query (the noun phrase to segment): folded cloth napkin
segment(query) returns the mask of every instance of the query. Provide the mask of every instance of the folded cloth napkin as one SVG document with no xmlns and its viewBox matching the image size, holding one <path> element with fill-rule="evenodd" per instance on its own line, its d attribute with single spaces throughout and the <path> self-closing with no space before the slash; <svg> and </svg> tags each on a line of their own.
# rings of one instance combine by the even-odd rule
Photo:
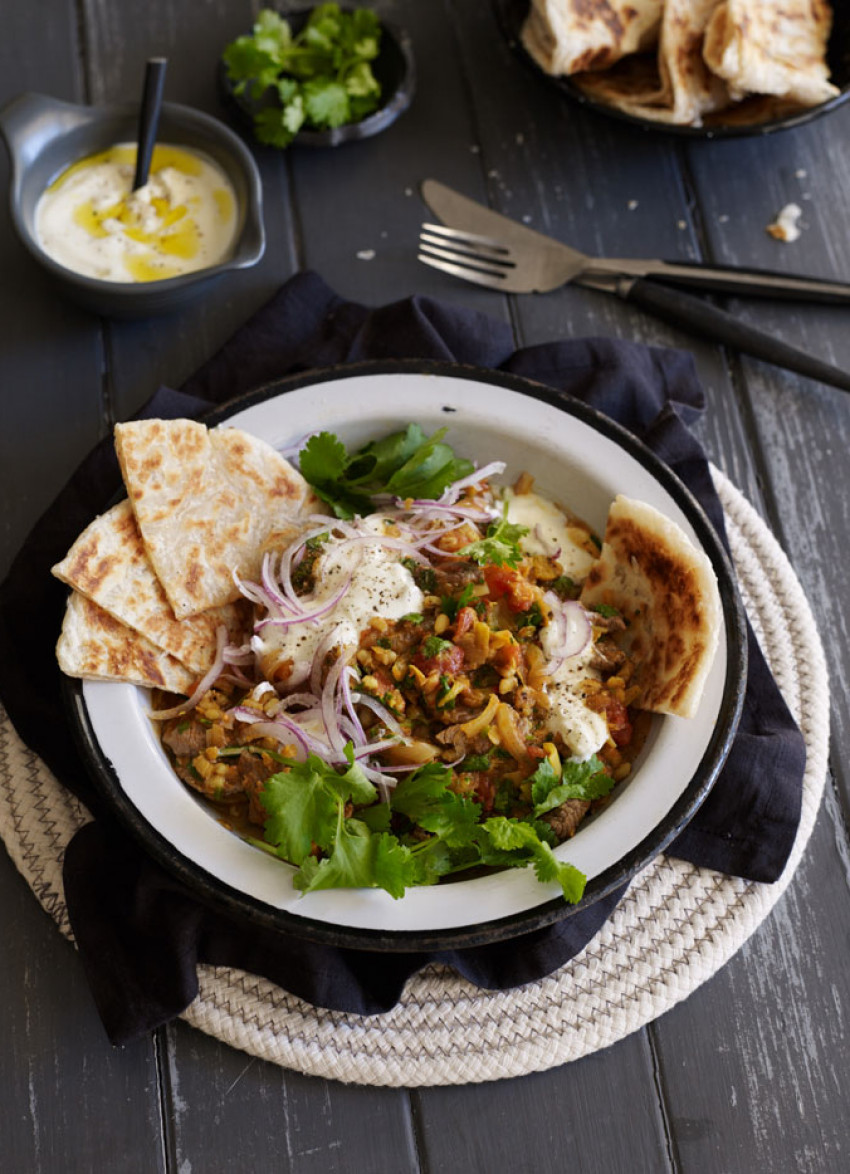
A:
<svg viewBox="0 0 850 1174">
<path fill-rule="evenodd" d="M 179 1014 L 197 995 L 197 963 L 234 966 L 263 976 L 314 1005 L 369 1015 L 387 1010 L 397 1001 L 407 978 L 431 960 L 447 963 L 482 989 L 508 989 L 550 974 L 577 953 L 601 927 L 622 895 L 623 889 L 553 925 L 507 942 L 462 950 L 381 955 L 314 944 L 229 919 L 159 868 L 115 822 L 88 780 L 65 708 L 54 651 L 67 590 L 48 573 L 81 530 L 121 486 L 110 438 L 96 448 L 32 531 L 0 592 L 0 695 L 20 736 L 96 816 L 68 845 L 64 868 L 66 896 L 73 931 L 101 1017 L 112 1042 L 125 1043 Z M 249 389 L 290 374 L 367 359 L 436 359 L 499 369 L 535 379 L 606 413 L 641 437 L 689 486 L 722 536 L 723 518 L 704 454 L 688 427 L 706 408 L 690 354 L 611 340 L 577 340 L 514 350 L 510 328 L 487 317 L 416 296 L 375 310 L 340 300 L 314 273 L 294 277 L 179 393 L 162 387 L 142 411 L 144 417 L 197 416 Z M 750 632 L 748 685 L 742 721 L 729 758 L 708 798 L 668 851 L 680 858 L 727 873 L 769 883 L 780 875 L 792 846 L 799 819 L 805 746 Z"/>
</svg>

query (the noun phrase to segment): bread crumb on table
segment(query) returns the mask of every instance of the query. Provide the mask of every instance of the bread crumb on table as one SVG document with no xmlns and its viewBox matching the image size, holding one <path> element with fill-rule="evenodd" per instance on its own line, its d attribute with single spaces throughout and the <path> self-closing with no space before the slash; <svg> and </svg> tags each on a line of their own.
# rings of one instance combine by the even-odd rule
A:
<svg viewBox="0 0 850 1174">
<path fill-rule="evenodd" d="M 781 209 L 773 222 L 766 226 L 766 230 L 773 238 L 789 244 L 798 239 L 802 233 L 798 223 L 802 213 L 800 206 L 794 203 L 790 203 Z"/>
</svg>

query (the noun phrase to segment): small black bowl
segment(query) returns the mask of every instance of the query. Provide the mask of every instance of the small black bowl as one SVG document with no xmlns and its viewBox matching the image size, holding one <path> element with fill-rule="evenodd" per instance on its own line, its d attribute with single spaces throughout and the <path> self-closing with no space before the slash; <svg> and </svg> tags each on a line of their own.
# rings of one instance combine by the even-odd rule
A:
<svg viewBox="0 0 850 1174">
<path fill-rule="evenodd" d="M 381 104 L 376 111 L 362 120 L 323 130 L 302 129 L 295 136 L 292 144 L 313 148 L 332 147 L 370 137 L 386 129 L 409 107 L 416 89 L 415 65 L 410 38 L 406 32 L 382 20 L 380 50 L 372 65 L 374 74 L 381 87 Z M 236 94 L 222 59 L 218 68 L 219 85 L 228 105 L 245 126 L 252 127 L 255 113 L 276 100 L 267 92 L 256 100 L 245 94 Z M 296 34 L 304 26 L 313 8 L 305 8 L 281 13 Z M 351 12 L 350 8 L 343 8 L 342 12 Z"/>
<path fill-rule="evenodd" d="M 10 198 L 13 225 L 24 246 L 67 296 L 89 310 L 106 317 L 133 318 L 173 311 L 205 291 L 210 283 L 228 271 L 252 266 L 262 257 L 265 247 L 261 182 L 256 163 L 239 136 L 221 122 L 195 109 L 164 102 L 159 123 L 158 140 L 196 149 L 219 163 L 235 189 L 239 220 L 235 245 L 229 256 L 214 266 L 158 281 L 122 283 L 85 276 L 59 264 L 41 248 L 35 230 L 35 211 L 39 198 L 52 181 L 74 162 L 123 141 L 136 141 L 138 128 L 138 103 L 96 107 L 76 105 L 38 94 L 23 94 L 0 109 L 0 133 L 5 138 L 13 164 Z"/>
<path fill-rule="evenodd" d="M 728 122 L 706 120 L 702 126 L 673 125 L 635 116 L 596 100 L 583 91 L 579 85 L 569 77 L 555 77 L 545 73 L 525 50 L 520 38 L 520 33 L 531 6 L 530 0 L 493 0 L 498 21 L 505 39 L 530 68 L 565 95 L 586 108 L 645 130 L 682 137 L 706 140 L 764 135 L 805 124 L 843 105 L 850 97 L 850 0 L 833 0 L 833 26 L 827 49 L 827 62 L 830 72 L 830 79 L 840 90 L 839 94 L 818 105 L 761 121 L 744 121 L 745 114 L 734 115 Z"/>
</svg>

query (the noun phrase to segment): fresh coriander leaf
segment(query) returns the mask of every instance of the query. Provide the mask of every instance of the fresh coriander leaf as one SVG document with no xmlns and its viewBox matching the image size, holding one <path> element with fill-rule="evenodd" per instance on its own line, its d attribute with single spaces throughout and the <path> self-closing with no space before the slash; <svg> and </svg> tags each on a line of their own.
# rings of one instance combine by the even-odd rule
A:
<svg viewBox="0 0 850 1174">
<path fill-rule="evenodd" d="M 441 596 L 441 609 L 449 618 L 451 622 L 454 622 L 459 612 L 463 607 L 468 606 L 473 597 L 473 583 L 467 583 L 464 587 L 460 595 L 456 599 L 450 596 Z"/>
<path fill-rule="evenodd" d="M 331 853 L 318 862 L 313 856 L 307 858 L 293 880 L 294 886 L 304 892 L 335 888 L 383 888 L 395 898 L 400 898 L 409 884 L 414 883 L 416 872 L 409 849 L 401 844 L 395 836 L 385 833 L 372 834 L 364 822 L 353 818 L 345 820 L 340 813 L 338 827 Z"/>
<path fill-rule="evenodd" d="M 532 865 L 539 880 L 544 883 L 555 882 L 560 885 L 565 899 L 571 903 L 576 903 L 582 898 L 587 878 L 572 865 L 558 860 L 548 843 L 540 839 L 533 825 L 496 816 L 487 820 L 482 826 L 497 851 L 511 853 L 519 852 L 524 854 Z"/>
<path fill-rule="evenodd" d="M 379 440 L 370 442 L 360 450 L 359 457 L 371 457 L 372 465 L 370 476 L 377 483 L 384 484 L 416 454 L 428 440 L 419 424 L 411 423 L 403 430 L 391 434 Z"/>
<path fill-rule="evenodd" d="M 574 866 L 566 862 L 559 861 L 555 856 L 549 844 L 541 842 L 534 854 L 533 865 L 537 879 L 543 883 L 554 882 L 559 884 L 565 899 L 568 903 L 575 904 L 581 900 L 586 884 L 586 876 Z"/>
<path fill-rule="evenodd" d="M 315 126 L 321 128 L 332 128 L 340 126 L 350 120 L 350 104 L 348 94 L 344 86 L 334 80 L 312 79 L 305 82 L 303 86 L 304 109 L 307 119 Z"/>
<path fill-rule="evenodd" d="M 266 781 L 259 799 L 269 815 L 265 825 L 265 838 L 277 847 L 279 855 L 297 865 L 302 863 L 311 852 L 314 844 L 325 851 L 330 847 L 334 836 L 338 813 L 349 800 L 358 805 L 372 804 L 377 797 L 377 792 L 360 767 L 355 763 L 349 746 L 349 768 L 341 773 L 312 754 L 303 762 L 295 763 L 288 769 L 272 776 Z"/>
<path fill-rule="evenodd" d="M 415 825 L 442 838 L 449 847 L 459 847 L 471 842 L 481 813 L 481 806 L 466 796 L 460 796 L 449 788 L 453 775 L 450 769 L 439 764 L 431 763 L 419 769 L 400 781 L 391 797 L 390 804 L 393 810 L 405 816 Z"/>
<path fill-rule="evenodd" d="M 333 433 L 321 432 L 310 437 L 299 453 L 299 466 L 304 477 L 314 486 L 336 481 L 342 478 L 350 461 L 345 446 Z"/>
<path fill-rule="evenodd" d="M 387 803 L 381 802 L 357 810 L 356 818 L 366 824 L 371 832 L 390 832 L 391 810 Z"/>
<path fill-rule="evenodd" d="M 425 657 L 430 659 L 438 656 L 442 653 L 448 651 L 454 647 L 451 641 L 448 641 L 436 635 L 429 635 L 423 643 L 422 650 Z"/>
<path fill-rule="evenodd" d="M 435 499 L 452 483 L 470 474 L 475 468 L 469 460 L 456 458 L 452 449 L 441 441 L 447 430 L 443 427 L 423 443 L 403 465 L 394 472 L 387 482 L 386 490 L 403 498 L 412 497 L 416 498 Z"/>
<path fill-rule="evenodd" d="M 616 607 L 605 604 L 598 604 L 590 608 L 604 618 L 621 617 L 621 612 Z"/>
<path fill-rule="evenodd" d="M 614 780 L 606 774 L 600 761 L 594 756 L 586 762 L 564 762 L 559 776 L 548 759 L 543 761 L 532 777 L 531 795 L 534 805 L 534 815 L 538 816 L 559 806 L 569 799 L 579 799 L 590 801 L 607 795 L 614 786 Z"/>
<path fill-rule="evenodd" d="M 528 531 L 528 527 L 508 522 L 506 506 L 502 518 L 490 524 L 484 539 L 468 545 L 459 551 L 459 555 L 473 560 L 482 565 L 491 565 L 516 567 L 522 559 L 522 552 L 519 546 L 519 541 Z"/>
<path fill-rule="evenodd" d="M 480 755 L 471 755 L 466 757 L 461 764 L 462 771 L 477 772 L 488 771 L 490 764 L 490 752 Z"/>
<path fill-rule="evenodd" d="M 329 847 L 335 834 L 339 804 L 338 795 L 324 784 L 324 771 L 308 768 L 277 773 L 267 780 L 260 795 L 260 799 L 268 814 L 265 824 L 265 838 L 276 847 L 282 858 L 298 866 L 311 854 L 314 844 L 324 848 Z"/>
<path fill-rule="evenodd" d="M 285 148 L 303 125 L 319 128 L 335 127 L 365 117 L 379 107 L 381 90 L 370 63 L 379 55 L 381 28 L 377 14 L 366 8 L 345 14 L 337 4 L 320 4 L 313 9 L 300 33 L 294 35 L 290 23 L 270 8 L 261 10 L 250 35 L 236 38 L 223 51 L 223 60 L 236 95 L 244 95 L 254 105 L 270 90 L 276 91 L 280 104 L 254 107 L 254 133 L 261 142 Z"/>
</svg>

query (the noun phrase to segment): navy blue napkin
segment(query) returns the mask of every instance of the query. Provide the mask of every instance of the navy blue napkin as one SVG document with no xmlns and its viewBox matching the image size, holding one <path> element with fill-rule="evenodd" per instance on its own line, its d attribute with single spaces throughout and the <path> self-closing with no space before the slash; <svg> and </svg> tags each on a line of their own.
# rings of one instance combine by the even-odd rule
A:
<svg viewBox="0 0 850 1174">
<path fill-rule="evenodd" d="M 74 837 L 65 854 L 64 879 L 71 924 L 101 1018 L 113 1043 L 126 1043 L 178 1015 L 197 996 L 197 963 L 234 966 L 263 976 L 316 1006 L 365 1014 L 384 1012 L 395 1004 L 407 978 L 431 960 L 447 963 L 483 989 L 507 989 L 549 975 L 573 956 L 597 933 L 623 894 L 624 888 L 553 925 L 504 943 L 433 953 L 381 954 L 319 945 L 236 921 L 209 906 L 153 862 L 117 824 L 93 788 L 79 756 L 65 707 L 54 651 L 67 590 L 48 573 L 84 527 L 121 486 L 110 438 L 94 450 L 30 534 L 0 591 L 0 696 L 19 735 L 97 817 Z M 582 339 L 515 350 L 509 327 L 485 316 L 416 296 L 376 310 L 341 300 L 315 273 L 295 277 L 178 392 L 162 387 L 139 414 L 149 417 L 196 417 L 246 391 L 288 375 L 365 359 L 440 359 L 527 376 L 603 411 L 642 438 L 689 486 L 723 537 L 723 518 L 704 454 L 689 427 L 706 408 L 690 354 L 612 340 Z M 781 874 L 798 828 L 805 754 L 803 741 L 750 632 L 748 683 L 743 717 L 729 758 L 710 795 L 668 852 L 692 863 L 768 883 Z"/>
</svg>

